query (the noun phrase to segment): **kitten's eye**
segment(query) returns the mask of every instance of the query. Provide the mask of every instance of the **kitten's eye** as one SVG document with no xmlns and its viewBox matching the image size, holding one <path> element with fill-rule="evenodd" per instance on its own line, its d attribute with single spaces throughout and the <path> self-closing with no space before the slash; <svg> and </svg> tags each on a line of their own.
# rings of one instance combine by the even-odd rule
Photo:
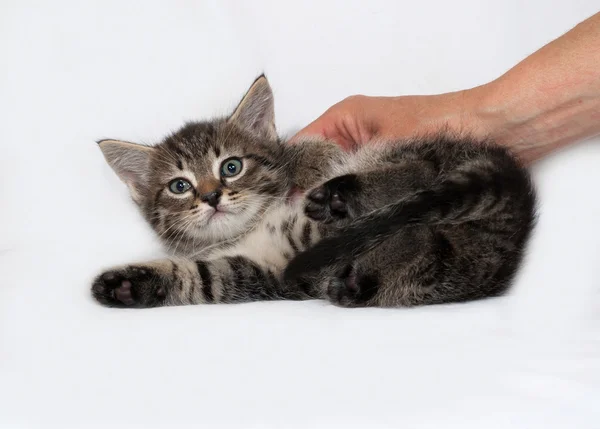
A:
<svg viewBox="0 0 600 429">
<path fill-rule="evenodd" d="M 172 181 L 171 181 L 169 185 L 169 187 L 170 191 L 176 194 L 181 194 L 186 192 L 191 188 L 191 184 L 187 181 L 183 179 L 176 179 Z"/>
<path fill-rule="evenodd" d="M 230 158 L 226 160 L 221 164 L 221 175 L 225 177 L 232 177 L 237 175 L 241 172 L 242 168 L 242 160 L 238 158 Z"/>
</svg>

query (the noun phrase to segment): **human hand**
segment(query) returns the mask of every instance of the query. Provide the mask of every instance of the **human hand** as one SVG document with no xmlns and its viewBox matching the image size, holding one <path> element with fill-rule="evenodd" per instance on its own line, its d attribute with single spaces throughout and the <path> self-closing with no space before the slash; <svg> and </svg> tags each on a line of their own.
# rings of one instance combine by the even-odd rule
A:
<svg viewBox="0 0 600 429">
<path fill-rule="evenodd" d="M 483 136 L 486 130 L 486 126 L 477 114 L 475 110 L 477 93 L 477 89 L 437 95 L 389 97 L 373 97 L 358 95 L 349 97 L 334 105 L 318 118 L 294 136 L 292 141 L 305 136 L 320 136 L 334 141 L 347 150 L 377 139 L 398 140 L 432 134 L 443 130 L 448 132 L 465 133 L 474 136 Z"/>
</svg>

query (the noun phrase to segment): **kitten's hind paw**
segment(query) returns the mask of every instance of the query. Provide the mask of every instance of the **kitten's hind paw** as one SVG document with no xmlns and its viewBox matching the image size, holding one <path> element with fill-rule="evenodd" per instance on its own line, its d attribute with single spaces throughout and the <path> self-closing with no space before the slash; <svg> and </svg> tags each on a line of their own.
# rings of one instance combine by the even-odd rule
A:
<svg viewBox="0 0 600 429">
<path fill-rule="evenodd" d="M 336 305 L 344 307 L 356 307 L 367 306 L 379 289 L 379 283 L 375 277 L 366 275 L 358 276 L 356 272 L 352 267 L 348 267 L 341 276 L 330 278 L 327 285 L 326 294 L 329 301 Z"/>
<path fill-rule="evenodd" d="M 164 280 L 151 268 L 147 267 L 133 266 L 110 270 L 105 272 L 97 277 L 94 281 L 92 287 L 92 294 L 97 301 L 104 305 L 114 307 L 152 307 L 164 305 L 166 295 L 164 286 L 162 284 Z"/>
</svg>

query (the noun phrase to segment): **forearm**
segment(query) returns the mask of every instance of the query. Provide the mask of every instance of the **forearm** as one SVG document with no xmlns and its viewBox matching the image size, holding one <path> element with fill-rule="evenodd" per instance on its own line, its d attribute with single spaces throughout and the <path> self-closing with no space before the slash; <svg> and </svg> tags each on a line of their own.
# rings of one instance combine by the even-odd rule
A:
<svg viewBox="0 0 600 429">
<path fill-rule="evenodd" d="M 528 164 L 561 147 L 600 134 L 600 13 L 586 20 L 567 33 L 531 55 L 495 81 L 472 89 L 438 95 L 386 97 L 353 96 L 339 102 L 298 133 L 296 137 L 304 135 L 316 135 L 331 139 L 346 149 L 382 139 L 392 141 L 430 135 L 442 129 L 479 138 L 489 137 L 509 147 Z"/>
<path fill-rule="evenodd" d="M 569 32 L 534 53 L 498 79 L 486 85 L 466 91 L 466 102 L 474 106 L 471 111 L 475 112 L 485 132 L 497 141 L 511 147 L 528 163 L 534 162 L 552 151 L 579 140 L 600 134 L 600 13 L 581 23 Z"/>
</svg>

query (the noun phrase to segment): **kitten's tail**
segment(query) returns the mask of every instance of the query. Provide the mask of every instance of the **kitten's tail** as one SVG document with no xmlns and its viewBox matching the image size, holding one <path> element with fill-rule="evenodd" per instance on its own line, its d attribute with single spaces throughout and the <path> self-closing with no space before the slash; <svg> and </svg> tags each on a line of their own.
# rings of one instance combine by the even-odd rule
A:
<svg viewBox="0 0 600 429">
<path fill-rule="evenodd" d="M 524 213 L 527 220 L 523 226 L 525 230 L 529 230 L 534 221 L 535 203 L 534 190 L 526 171 L 515 165 L 513 169 L 497 169 L 459 172 L 429 189 L 418 192 L 408 198 L 383 207 L 356 219 L 350 224 L 340 230 L 336 236 L 324 239 L 292 260 L 286 269 L 284 276 L 287 281 L 291 281 L 304 274 L 314 272 L 328 266 L 334 266 L 342 270 L 359 256 L 371 250 L 395 234 L 406 225 L 429 224 L 457 224 L 486 218 L 492 216 L 500 211 Z M 509 203 L 519 205 L 513 208 L 508 208 Z"/>
</svg>

